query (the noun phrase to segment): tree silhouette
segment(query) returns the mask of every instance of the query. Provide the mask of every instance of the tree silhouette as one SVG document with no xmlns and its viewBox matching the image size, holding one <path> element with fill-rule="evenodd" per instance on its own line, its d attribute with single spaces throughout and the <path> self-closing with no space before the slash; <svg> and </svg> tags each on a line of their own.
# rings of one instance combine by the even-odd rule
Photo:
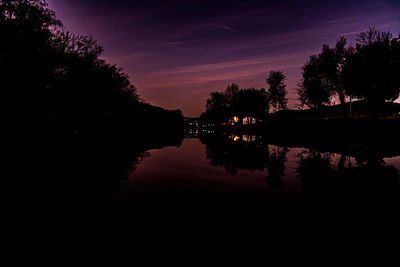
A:
<svg viewBox="0 0 400 267">
<path fill-rule="evenodd" d="M 303 73 L 303 79 L 299 82 L 298 86 L 299 86 L 298 92 L 299 100 L 302 106 L 306 106 L 312 108 L 317 108 L 325 104 L 328 104 L 330 99 L 331 93 L 327 85 L 325 80 L 321 78 L 320 69 L 320 59 L 317 55 L 313 55 L 309 57 L 308 62 L 302 67 Z"/>
<path fill-rule="evenodd" d="M 156 127 L 146 120 L 163 119 L 164 124 L 169 122 L 173 125 L 183 124 L 183 115 L 179 112 L 171 112 L 161 109 L 154 108 L 140 101 L 136 88 L 130 83 L 128 75 L 120 68 L 107 62 L 100 58 L 103 50 L 93 37 L 76 35 L 68 31 L 56 17 L 54 12 L 48 8 L 46 1 L 42 0 L 23 0 L 19 1 L 3 0 L 0 4 L 0 33 L 2 37 L 0 44 L 0 83 L 3 99 L 15 101 L 12 114 L 12 120 L 24 124 L 30 124 L 29 129 L 33 129 L 32 126 L 47 130 L 47 126 L 67 132 L 79 132 L 84 129 L 89 131 L 108 126 L 112 128 L 110 123 L 133 127 Z"/>
<path fill-rule="evenodd" d="M 321 53 L 310 56 L 308 62 L 303 67 L 303 78 L 299 85 L 299 89 L 298 93 L 301 104 L 311 107 L 318 107 L 324 104 L 329 104 L 330 98 L 333 94 L 338 94 L 341 104 L 345 103 L 345 91 L 343 86 L 342 69 L 348 55 L 352 53 L 353 49 L 351 47 L 346 48 L 347 41 L 344 37 L 340 37 L 337 41 L 335 47 L 331 48 L 326 44 L 323 45 Z"/>
<path fill-rule="evenodd" d="M 372 103 L 381 103 L 387 100 L 393 101 L 398 98 L 400 91 L 400 36 L 397 38 L 393 38 L 391 32 L 382 32 L 371 27 L 367 32 L 362 32 L 358 37 L 355 52 L 349 55 L 346 63 L 343 68 L 344 76 L 344 85 L 347 94 L 362 99 L 367 100 Z"/>
<path fill-rule="evenodd" d="M 201 116 L 203 117 L 214 120 L 220 122 L 227 120 L 231 115 L 229 103 L 225 92 L 226 92 L 229 92 L 230 98 L 233 98 L 232 93 L 235 89 L 237 85 L 233 84 L 229 86 L 228 86 L 226 90 L 222 93 L 218 92 L 213 92 L 210 94 L 210 98 L 207 99 L 206 110 L 206 112 Z"/>
<path fill-rule="evenodd" d="M 223 122 L 235 116 L 239 118 L 239 121 L 246 117 L 251 121 L 250 117 L 261 118 L 265 118 L 269 109 L 269 102 L 268 95 L 265 89 L 245 88 L 239 89 L 238 84 L 231 84 L 226 88 L 224 92 L 212 92 L 209 99 L 207 99 L 206 112 L 201 115 L 201 118 L 209 120 L 213 120 L 219 122 Z"/>
<path fill-rule="evenodd" d="M 239 91 L 240 91 L 238 84 L 234 83 L 230 84 L 225 90 L 224 94 L 226 101 L 227 104 L 230 105 L 234 102 L 237 101 Z"/>
<path fill-rule="evenodd" d="M 321 64 L 320 69 L 322 76 L 325 80 L 329 90 L 333 93 L 337 93 L 341 104 L 345 103 L 345 94 L 342 81 L 342 67 L 345 62 L 348 55 L 353 50 L 350 48 L 346 48 L 347 40 L 343 36 L 338 39 L 334 48 L 330 48 L 329 45 L 323 45 L 322 51 L 319 56 L 321 60 Z"/>
<path fill-rule="evenodd" d="M 29 121 L 33 118 L 44 118 L 47 96 L 47 90 L 51 85 L 54 71 L 58 64 L 58 54 L 56 50 L 52 45 L 54 34 L 52 30 L 61 27 L 61 23 L 56 17 L 54 12 L 48 9 L 45 1 L 13 1 L 9 0 L 0 2 L 0 32 L 2 41 L 0 43 L 0 68 L 1 78 L 0 85 L 2 89 L 3 99 L 15 101 L 13 107 L 16 109 L 11 113 L 21 122 L 25 122 Z M 29 110 L 30 114 L 26 114 Z"/>
<path fill-rule="evenodd" d="M 382 103 L 386 100 L 393 101 L 399 97 L 400 91 L 400 55 L 400 36 L 394 39 L 390 32 L 382 32 L 371 27 L 367 32 L 363 32 L 358 35 L 356 47 L 346 47 L 346 38 L 340 37 L 334 48 L 330 48 L 327 44 L 323 45 L 321 53 L 310 56 L 308 61 L 303 67 L 303 78 L 299 83 L 298 95 L 301 105 L 316 108 L 329 103 L 331 95 L 338 94 L 341 103 L 345 103 L 345 95 L 359 99 L 366 100 L 371 103 Z"/>
<path fill-rule="evenodd" d="M 264 119 L 268 113 L 269 107 L 269 99 L 267 93 L 265 89 L 245 88 L 238 91 L 237 96 L 234 101 L 231 105 L 232 109 L 232 114 L 234 114 L 240 118 L 247 118 L 248 123 L 252 125 L 252 118 L 260 118 Z"/>
<path fill-rule="evenodd" d="M 274 107 L 276 111 L 277 110 L 282 109 L 280 110 L 285 110 L 287 106 L 288 101 L 286 97 L 287 93 L 286 88 L 284 81 L 286 78 L 283 72 L 284 71 L 271 71 L 266 79 L 266 81 L 269 86 L 268 91 L 269 101 L 272 107 Z"/>
</svg>

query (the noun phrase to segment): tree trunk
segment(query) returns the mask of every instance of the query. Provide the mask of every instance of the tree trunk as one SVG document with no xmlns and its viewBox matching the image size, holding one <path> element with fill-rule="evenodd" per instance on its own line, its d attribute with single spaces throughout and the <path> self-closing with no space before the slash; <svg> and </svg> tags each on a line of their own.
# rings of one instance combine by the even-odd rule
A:
<svg viewBox="0 0 400 267">
<path fill-rule="evenodd" d="M 349 117 L 353 116 L 352 115 L 352 97 L 350 96 L 349 112 Z"/>
<path fill-rule="evenodd" d="M 340 94 L 339 92 L 339 98 L 340 104 L 344 104 L 345 102 L 345 95 L 342 91 Z"/>
</svg>

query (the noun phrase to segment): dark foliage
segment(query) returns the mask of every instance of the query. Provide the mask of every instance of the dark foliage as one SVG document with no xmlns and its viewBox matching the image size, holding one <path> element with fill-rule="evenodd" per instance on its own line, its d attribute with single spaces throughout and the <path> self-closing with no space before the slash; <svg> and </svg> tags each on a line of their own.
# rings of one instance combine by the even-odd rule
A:
<svg viewBox="0 0 400 267">
<path fill-rule="evenodd" d="M 236 175 L 239 170 L 264 170 L 267 164 L 269 150 L 263 146 L 245 142 L 246 141 L 235 141 L 233 136 L 229 136 L 231 137 L 215 135 L 216 136 L 203 136 L 199 139 L 206 145 L 206 156 L 212 166 L 221 166 L 231 175 Z"/>
<path fill-rule="evenodd" d="M 346 48 L 346 39 L 342 36 L 336 43 L 335 47 L 331 48 L 326 44 L 323 45 L 321 53 L 310 56 L 308 62 L 303 67 L 303 78 L 299 83 L 299 90 L 298 92 L 301 105 L 314 108 L 319 107 L 325 104 L 329 104 L 331 95 L 337 94 L 342 104 L 345 102 L 345 94 L 342 81 L 342 68 L 345 63 L 347 56 L 353 51 L 353 47 Z"/>
<path fill-rule="evenodd" d="M 275 110 L 285 110 L 287 107 L 287 103 L 288 101 L 286 97 L 287 93 L 286 86 L 284 82 L 286 78 L 283 72 L 284 71 L 271 71 L 266 79 L 267 84 L 269 85 L 268 92 L 268 96 L 271 106 L 275 108 Z"/>
<path fill-rule="evenodd" d="M 165 122 L 170 120 L 173 127 L 183 127 L 183 115 L 179 112 L 171 112 L 160 109 L 153 108 L 149 105 L 141 103 L 135 87 L 131 84 L 127 75 L 121 68 L 107 63 L 101 56 L 103 49 L 91 36 L 78 36 L 66 30 L 53 11 L 48 8 L 46 2 L 42 0 L 23 0 L 19 1 L 5 0 L 0 2 L 0 31 L 2 38 L 0 45 L 0 71 L 3 100 L 12 101 L 11 117 L 13 121 L 25 126 L 30 130 L 34 128 L 41 130 L 50 128 L 66 133 L 79 133 L 83 131 L 98 131 L 106 127 L 118 125 L 124 127 L 128 125 L 142 128 L 139 122 L 147 122 L 149 118 L 156 119 L 154 113 L 158 113 L 158 118 Z M 146 113 L 147 109 L 151 110 L 151 114 Z"/>
<path fill-rule="evenodd" d="M 383 102 L 386 100 L 393 101 L 399 97 L 400 89 L 400 38 L 393 38 L 391 32 L 381 32 L 375 29 L 371 28 L 367 32 L 363 32 L 358 36 L 355 52 L 350 54 L 343 69 L 344 75 L 344 87 L 347 94 L 358 98 L 367 100 L 372 103 Z"/>
<path fill-rule="evenodd" d="M 207 100 L 206 111 L 201 115 L 201 119 L 207 121 L 212 121 L 220 123 L 225 122 L 234 117 L 238 117 L 238 123 L 240 124 L 243 118 L 249 118 L 251 117 L 263 119 L 267 116 L 269 108 L 269 100 L 267 92 L 263 89 L 248 88 L 240 89 L 236 83 L 228 86 L 224 92 L 212 92 L 209 99 Z"/>
<path fill-rule="evenodd" d="M 346 47 L 346 39 L 342 36 L 337 42 L 335 48 L 331 48 L 327 45 L 323 45 L 322 52 L 317 55 L 312 55 L 303 67 L 303 78 L 299 83 L 299 87 L 298 94 L 301 105 L 314 108 L 329 104 L 331 96 L 338 95 L 342 105 L 345 101 L 346 96 L 361 100 L 365 100 L 373 104 L 396 100 L 399 96 L 400 92 L 400 38 L 394 38 L 390 32 L 382 32 L 371 27 L 367 32 L 360 33 L 357 39 L 356 47 Z"/>
<path fill-rule="evenodd" d="M 239 170 L 255 170 L 266 171 L 266 182 L 273 188 L 280 188 L 284 183 L 283 179 L 285 172 L 287 159 L 286 155 L 288 151 L 287 147 L 282 148 L 278 147 L 274 148 L 267 143 L 263 143 L 261 138 L 255 139 L 250 142 L 246 139 L 246 135 L 236 139 L 234 134 L 226 136 L 218 135 L 209 136 L 200 136 L 200 141 L 206 145 L 206 156 L 212 166 L 222 166 L 230 175 L 236 175 Z"/>
<path fill-rule="evenodd" d="M 8 188 L 16 188 L 17 192 L 11 192 L 15 196 L 26 198 L 22 205 L 49 208 L 61 208 L 60 203 L 70 205 L 75 200 L 80 207 L 79 201 L 85 198 L 91 201 L 105 196 L 119 180 L 126 176 L 130 167 L 134 166 L 146 150 L 165 145 L 179 145 L 183 137 L 183 117 L 180 111 L 170 111 L 144 103 L 140 99 L 135 88 L 121 68 L 107 63 L 101 56 L 103 49 L 91 36 L 78 36 L 66 30 L 53 11 L 48 8 L 46 2 L 41 0 L 1 0 L 0 5 L 0 83 L 3 105 L 8 107 L 6 119 L 13 124 L 7 129 L 17 133 L 14 137 L 19 137 L 14 148 L 17 157 L 13 158 L 20 177 L 12 180 L 21 184 Z"/>
<path fill-rule="evenodd" d="M 285 147 L 283 148 L 277 147 L 277 148 L 270 151 L 267 165 L 268 173 L 266 180 L 270 186 L 274 188 L 278 188 L 282 186 L 284 182 L 283 178 L 285 173 L 286 167 L 287 157 L 286 157 L 288 150 L 289 149 Z"/>
<path fill-rule="evenodd" d="M 372 148 L 369 150 L 357 150 L 355 157 L 356 163 L 352 162 L 348 156 L 342 154 L 336 165 L 333 160 L 336 154 L 328 153 L 323 153 L 313 150 L 304 150 L 299 156 L 298 168 L 297 170 L 302 182 L 303 191 L 306 203 L 308 207 L 324 208 L 335 207 L 346 207 L 351 209 L 350 205 L 354 205 L 354 207 L 366 207 L 371 208 L 370 203 L 376 205 L 385 204 L 380 207 L 396 207 L 398 199 L 400 175 L 395 167 L 386 163 L 375 153 Z"/>
</svg>

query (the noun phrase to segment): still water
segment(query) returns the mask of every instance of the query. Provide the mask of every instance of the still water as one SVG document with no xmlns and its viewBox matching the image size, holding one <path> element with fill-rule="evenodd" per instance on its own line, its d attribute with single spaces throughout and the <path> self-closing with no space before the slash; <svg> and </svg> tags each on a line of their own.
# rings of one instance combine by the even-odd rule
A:
<svg viewBox="0 0 400 267">
<path fill-rule="evenodd" d="M 283 200 L 296 206 L 313 205 L 323 202 L 334 203 L 351 200 L 362 202 L 374 203 L 384 201 L 385 206 L 399 200 L 400 188 L 400 154 L 382 152 L 378 149 L 364 145 L 354 146 L 346 152 L 339 153 L 325 149 L 321 151 L 312 147 L 280 146 L 268 143 L 256 136 L 218 136 L 220 137 L 190 138 L 185 138 L 180 146 L 172 146 L 146 151 L 135 165 L 132 172 L 127 179 L 122 182 L 112 196 L 113 201 L 126 202 L 141 196 L 154 196 L 166 198 L 183 194 L 187 196 L 197 196 L 205 200 L 211 197 L 231 197 L 244 199 Z"/>
</svg>

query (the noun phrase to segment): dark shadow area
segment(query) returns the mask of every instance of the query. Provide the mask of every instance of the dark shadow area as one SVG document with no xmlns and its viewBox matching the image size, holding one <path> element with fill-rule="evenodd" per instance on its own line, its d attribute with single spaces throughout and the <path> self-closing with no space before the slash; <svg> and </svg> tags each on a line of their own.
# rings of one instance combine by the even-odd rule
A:
<svg viewBox="0 0 400 267">
<path fill-rule="evenodd" d="M 138 212 L 153 213 L 167 220 L 174 209 L 182 216 L 190 213 L 226 215 L 252 211 L 262 215 L 274 211 L 291 212 L 296 211 L 327 212 L 340 209 L 388 209 L 394 212 L 399 206 L 399 171 L 382 159 L 400 155 L 400 104 L 389 103 L 399 96 L 399 38 L 375 32 L 369 41 L 367 36 L 346 53 L 325 62 L 323 58 L 341 53 L 346 41 L 342 39 L 334 50 L 324 46 L 321 54 L 311 58 L 304 68 L 301 96 L 310 110 L 288 111 L 284 71 L 270 71 L 266 79 L 267 89 L 241 88 L 236 84 L 229 85 L 224 92 L 213 92 L 207 101 L 206 112 L 199 118 L 184 118 L 180 110 L 168 110 L 145 103 L 123 69 L 106 61 L 102 56 L 103 49 L 92 36 L 79 36 L 68 31 L 42 0 L 0 1 L 0 87 L 4 106 L 10 106 L 5 122 L 5 132 L 10 135 L 11 152 L 7 155 L 12 161 L 12 175 L 2 180 L 5 189 L 10 196 L 7 200 L 10 207 L 16 203 L 36 216 L 42 211 L 51 216 L 56 212 L 91 212 L 95 210 L 120 209 L 131 212 L 140 217 Z M 150 159 L 148 150 L 172 146 L 181 148 L 185 138 L 199 138 L 200 142 L 175 158 L 170 153 L 150 167 L 159 171 L 154 173 L 154 183 L 127 193 L 127 201 L 117 201 L 121 189 L 144 159 Z M 301 194 L 283 192 L 290 179 L 288 171 L 290 151 L 295 148 L 305 149 L 296 159 L 298 179 L 301 179 Z M 344 85 L 336 71 L 345 55 L 350 63 L 343 70 Z M 327 106 L 334 93 L 339 95 L 342 105 Z M 175 176 L 186 176 L 190 181 L 183 186 Z M 248 180 L 255 172 L 262 173 L 261 179 L 253 181 Z M 338 153 L 341 158 L 337 164 L 333 162 L 332 155 Z M 354 97 L 361 101 L 345 103 L 346 97 Z M 244 171 L 243 180 L 232 180 Z M 310 74 L 306 72 L 307 65 L 313 67 Z M 383 60 L 375 55 L 386 54 Z"/>
<path fill-rule="evenodd" d="M 400 204 L 400 178 L 399 171 L 393 166 L 384 162 L 383 158 L 395 157 L 400 155 L 399 145 L 390 142 L 372 143 L 338 143 L 327 140 L 324 144 L 322 139 L 315 139 L 311 142 L 302 141 L 297 139 L 293 140 L 268 136 L 254 136 L 253 142 L 248 142 L 248 135 L 240 136 L 236 134 L 227 134 L 216 136 L 200 136 L 200 141 L 206 145 L 206 155 L 211 165 L 223 167 L 231 175 L 236 175 L 239 170 L 261 170 L 266 172 L 266 181 L 270 188 L 280 188 L 291 174 L 285 174 L 288 150 L 302 148 L 302 152 L 296 155 L 297 173 L 295 178 L 301 179 L 301 196 L 292 201 L 297 202 L 296 209 L 315 214 L 322 213 L 349 211 L 354 210 L 358 212 L 365 211 L 375 212 L 389 210 L 394 213 Z M 265 193 L 264 198 L 257 195 L 248 194 L 244 200 L 257 199 L 257 205 L 271 201 L 271 193 Z M 278 207 L 289 199 L 289 195 L 282 193 L 283 199 L 272 202 Z"/>
<path fill-rule="evenodd" d="M 239 170 L 248 170 L 252 171 L 257 170 L 262 171 L 267 170 L 266 182 L 273 188 L 279 188 L 284 182 L 283 178 L 285 169 L 285 164 L 287 160 L 286 155 L 289 150 L 285 147 L 273 147 L 263 141 L 262 136 L 244 135 L 240 137 L 234 134 L 228 134 L 226 135 L 209 135 L 201 136 L 200 141 L 206 145 L 206 157 L 212 166 L 219 166 L 224 168 L 228 174 L 233 176 L 237 174 Z"/>
<path fill-rule="evenodd" d="M 87 208 L 96 209 L 102 209 L 107 206 L 107 199 L 111 198 L 123 181 L 127 179 L 131 173 L 135 171 L 137 165 L 144 159 L 151 155 L 146 151 L 153 149 L 158 149 L 168 146 L 181 146 L 184 134 L 180 131 L 169 131 L 161 128 L 159 132 L 147 133 L 143 132 L 135 133 L 124 136 L 120 133 L 116 135 L 114 131 L 110 133 L 98 135 L 94 138 L 78 136 L 68 139 L 49 140 L 52 146 L 44 158 L 39 151 L 30 161 L 33 165 L 32 174 L 45 174 L 41 176 L 34 175 L 29 183 L 34 185 L 31 189 L 36 191 L 31 192 L 39 198 L 43 207 L 51 208 L 54 204 L 59 208 L 63 207 L 68 209 L 75 208 L 79 210 Z"/>
<path fill-rule="evenodd" d="M 266 178 L 266 180 L 271 187 L 274 188 L 280 188 L 284 183 L 284 179 L 287 159 L 286 155 L 288 151 L 288 147 L 279 148 L 281 147 L 276 147 L 270 152 L 270 156 L 269 156 L 267 168 L 268 170 L 268 174 Z"/>
<path fill-rule="evenodd" d="M 244 141 L 239 137 L 233 134 L 228 135 L 209 135 L 200 137 L 201 142 L 206 145 L 206 157 L 212 166 L 221 166 L 231 175 L 237 174 L 238 170 L 263 170 L 266 168 L 269 155 L 268 147 L 261 144 L 263 143 L 255 144 Z"/>
<path fill-rule="evenodd" d="M 92 36 L 81 36 L 68 31 L 44 1 L 38 0 L 28 1 L 0 1 L 0 74 L 1 99 L 8 108 L 4 128 L 10 136 L 11 150 L 8 155 L 12 162 L 12 179 L 6 179 L 13 185 L 7 185 L 10 205 L 19 204 L 24 207 L 57 211 L 63 205 L 77 208 L 101 202 L 105 196 L 128 172 L 145 154 L 148 149 L 170 145 L 179 145 L 183 137 L 183 117 L 180 110 L 168 110 L 146 103 L 138 94 L 134 85 L 130 83 L 128 75 L 119 67 L 109 63 L 102 57 L 103 49 Z"/>
<path fill-rule="evenodd" d="M 298 173 L 302 183 L 302 193 L 304 197 L 305 206 L 313 212 L 339 211 L 368 212 L 374 213 L 379 212 L 389 211 L 394 215 L 398 209 L 400 202 L 400 178 L 399 171 L 391 165 L 384 162 L 381 157 L 372 152 L 366 153 L 361 153 L 355 158 L 356 162 L 352 162 L 348 156 L 342 154 L 339 162 L 336 166 L 332 161 L 333 157 L 333 153 L 323 153 L 313 150 L 304 150 L 298 157 Z"/>
</svg>

